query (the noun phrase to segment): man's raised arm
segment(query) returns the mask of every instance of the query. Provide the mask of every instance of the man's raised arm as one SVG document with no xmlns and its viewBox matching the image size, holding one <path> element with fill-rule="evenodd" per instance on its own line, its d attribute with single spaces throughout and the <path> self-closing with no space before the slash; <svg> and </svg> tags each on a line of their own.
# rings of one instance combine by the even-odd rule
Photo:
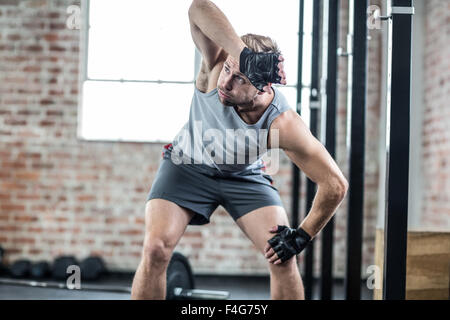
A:
<svg viewBox="0 0 450 320">
<path fill-rule="evenodd" d="M 208 0 L 193 0 L 189 10 L 189 19 L 194 28 L 193 37 L 198 48 L 202 53 L 207 61 L 210 62 L 215 57 L 208 57 L 208 53 L 212 44 L 208 44 L 208 40 L 201 38 L 202 34 L 195 33 L 195 27 L 200 30 L 196 30 L 200 32 L 220 48 L 222 48 L 229 54 L 238 61 L 241 53 L 246 46 L 245 44 L 237 34 L 224 14 L 215 4 Z"/>
<path fill-rule="evenodd" d="M 220 54 L 219 48 L 221 48 L 239 63 L 240 70 L 258 90 L 263 91 L 267 84 L 272 83 L 279 83 L 286 84 L 285 76 L 282 64 L 283 59 L 278 53 L 257 53 L 250 50 L 236 33 L 232 26 L 224 14 L 215 4 L 208 0 L 193 0 L 189 10 L 189 17 L 194 41 L 201 52 L 210 70 L 213 68 Z"/>
</svg>

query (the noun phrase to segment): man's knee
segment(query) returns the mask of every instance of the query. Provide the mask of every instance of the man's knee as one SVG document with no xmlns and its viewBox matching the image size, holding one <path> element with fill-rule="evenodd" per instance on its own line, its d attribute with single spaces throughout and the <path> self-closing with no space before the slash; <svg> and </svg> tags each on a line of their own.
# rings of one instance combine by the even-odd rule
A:
<svg viewBox="0 0 450 320">
<path fill-rule="evenodd" d="M 171 245 L 169 241 L 159 238 L 149 238 L 144 242 L 143 255 L 143 261 L 147 262 L 148 266 L 155 267 L 163 267 L 167 266 L 171 258 L 173 251 L 173 245 Z"/>
<path fill-rule="evenodd" d="M 288 260 L 283 263 L 279 264 L 276 265 L 272 263 L 268 263 L 269 265 L 269 269 L 271 274 L 276 275 L 286 275 L 294 273 L 298 273 L 299 271 L 296 259 L 296 257 L 292 257 L 292 258 Z"/>
</svg>

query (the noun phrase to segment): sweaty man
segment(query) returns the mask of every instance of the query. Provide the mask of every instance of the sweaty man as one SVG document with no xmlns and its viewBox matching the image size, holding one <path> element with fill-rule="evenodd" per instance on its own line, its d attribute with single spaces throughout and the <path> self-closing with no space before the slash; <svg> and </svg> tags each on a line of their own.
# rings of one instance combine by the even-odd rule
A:
<svg viewBox="0 0 450 320">
<path fill-rule="evenodd" d="M 295 258 L 328 222 L 344 198 L 348 187 L 347 181 L 332 158 L 323 146 L 311 133 L 299 115 L 289 107 L 285 98 L 272 83 L 286 84 L 282 58 L 276 45 L 270 38 L 251 34 L 239 37 L 223 13 L 210 0 L 193 0 L 189 10 L 190 27 L 193 40 L 202 55 L 202 66 L 196 80 L 189 120 L 172 142 L 164 147 L 163 156 L 147 200 L 145 215 L 145 237 L 141 261 L 136 272 L 132 287 L 132 299 L 166 299 L 166 271 L 173 251 L 188 225 L 201 225 L 209 223 L 211 214 L 219 205 L 223 206 L 242 230 L 267 260 L 270 274 L 271 299 L 304 299 L 304 288 Z M 272 186 L 272 179 L 265 171 L 265 165 L 260 155 L 248 151 L 256 145 L 263 151 L 270 149 L 274 140 L 274 148 L 282 149 L 286 154 L 318 187 L 311 211 L 299 226 L 290 226 L 277 189 Z M 234 147 L 234 138 L 245 132 L 245 148 Z"/>
</svg>

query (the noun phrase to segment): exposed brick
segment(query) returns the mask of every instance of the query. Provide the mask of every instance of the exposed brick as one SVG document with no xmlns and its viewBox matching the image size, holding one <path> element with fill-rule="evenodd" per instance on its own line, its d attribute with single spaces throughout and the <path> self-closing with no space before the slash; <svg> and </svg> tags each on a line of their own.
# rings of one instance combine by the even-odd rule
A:
<svg viewBox="0 0 450 320">
<path fill-rule="evenodd" d="M 32 168 L 35 169 L 53 169 L 55 164 L 51 163 L 35 162 L 32 163 Z"/>
<path fill-rule="evenodd" d="M 39 72 L 41 71 L 41 67 L 39 66 L 26 66 L 28 67 L 24 67 L 23 71 L 26 72 Z"/>
<path fill-rule="evenodd" d="M 43 253 L 43 250 L 37 249 L 29 249 L 28 252 L 29 255 L 39 255 Z"/>
<path fill-rule="evenodd" d="M 20 227 L 19 226 L 7 225 L 0 225 L 0 231 L 5 233 L 10 232 L 15 232 L 20 231 Z"/>
<path fill-rule="evenodd" d="M 19 34 L 11 34 L 7 36 L 7 39 L 11 41 L 17 41 L 21 39 L 21 35 Z"/>
<path fill-rule="evenodd" d="M 13 45 L 1 44 L 0 45 L 0 51 L 12 51 L 14 50 L 14 46 Z"/>
<path fill-rule="evenodd" d="M 40 115 L 41 112 L 38 110 L 20 110 L 16 113 L 19 115 L 24 115 L 28 116 L 33 115 Z"/>
<path fill-rule="evenodd" d="M 24 190 L 27 188 L 26 184 L 15 182 L 10 182 L 6 181 L 4 182 L 0 182 L 0 191 L 5 191 L 20 190 Z"/>
<path fill-rule="evenodd" d="M 50 51 L 61 52 L 66 51 L 66 48 L 59 46 L 50 46 Z"/>
<path fill-rule="evenodd" d="M 17 171 L 13 174 L 15 174 L 16 179 L 20 180 L 24 180 L 35 181 L 39 180 L 40 176 L 40 172 L 34 171 Z"/>
<path fill-rule="evenodd" d="M 54 42 L 58 40 L 59 38 L 58 34 L 56 33 L 52 33 L 48 34 L 45 34 L 44 37 L 45 40 L 50 42 Z"/>
<path fill-rule="evenodd" d="M 36 216 L 20 215 L 22 216 L 18 216 L 14 217 L 14 221 L 19 222 L 31 222 L 38 221 L 38 218 Z"/>
<path fill-rule="evenodd" d="M 48 99 L 42 99 L 40 102 L 41 105 L 50 105 L 55 103 L 54 100 Z"/>
<path fill-rule="evenodd" d="M 24 205 L 20 205 L 8 203 L 3 203 L 0 205 L 0 209 L 3 211 L 23 211 L 25 210 L 25 206 Z"/>
<path fill-rule="evenodd" d="M 63 30 L 67 28 L 65 24 L 63 23 L 50 23 L 50 30 Z"/>
<path fill-rule="evenodd" d="M 22 158 L 29 159 L 27 158 L 36 159 L 41 159 L 42 155 L 42 153 L 38 152 L 28 152 L 24 151 L 26 152 L 21 152 L 18 154 L 18 158 L 20 159 Z"/>
<path fill-rule="evenodd" d="M 143 235 L 143 230 L 137 229 L 131 229 L 129 230 L 121 231 L 118 233 L 122 236 L 126 236 L 139 235 Z"/>
<path fill-rule="evenodd" d="M 25 50 L 32 52 L 41 52 L 43 51 L 43 47 L 38 45 L 32 45 L 25 47 Z M 32 26 L 29 27 L 34 29 L 34 27 L 30 27 Z"/>
<path fill-rule="evenodd" d="M 42 121 L 40 121 L 39 124 L 41 127 L 45 127 L 54 126 L 55 124 L 55 122 L 54 121 L 44 120 Z"/>
<path fill-rule="evenodd" d="M 17 195 L 17 199 L 20 200 L 39 200 L 41 198 L 39 194 L 30 194 L 20 193 Z"/>
<path fill-rule="evenodd" d="M 17 126 L 26 125 L 27 123 L 27 121 L 26 120 L 10 119 L 5 119 L 4 122 L 5 125 Z"/>
<path fill-rule="evenodd" d="M 55 110 L 48 110 L 47 112 L 46 110 L 46 115 L 49 116 L 57 116 L 59 117 L 64 115 L 64 112 L 63 111 Z"/>
<path fill-rule="evenodd" d="M 21 245 L 19 244 L 33 244 L 35 243 L 35 239 L 33 238 L 28 238 L 22 237 L 24 238 L 14 238 L 12 241 L 13 243 Z"/>
<path fill-rule="evenodd" d="M 0 6 L 18 6 L 20 1 L 21 0 L 0 0 Z"/>
</svg>

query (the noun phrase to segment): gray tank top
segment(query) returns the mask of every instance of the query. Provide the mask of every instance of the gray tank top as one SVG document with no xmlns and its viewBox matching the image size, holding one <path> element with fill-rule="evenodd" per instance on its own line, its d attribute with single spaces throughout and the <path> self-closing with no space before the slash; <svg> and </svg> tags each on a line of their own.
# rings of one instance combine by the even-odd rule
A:
<svg viewBox="0 0 450 320">
<path fill-rule="evenodd" d="M 217 88 L 207 93 L 201 93 L 194 84 L 195 89 L 191 104 L 189 120 L 178 133 L 173 140 L 172 145 L 164 153 L 165 158 L 170 157 L 175 164 L 194 164 L 196 168 L 209 172 L 217 172 L 221 174 L 232 175 L 257 174 L 262 173 L 265 164 L 261 158 L 267 152 L 267 139 L 270 126 L 273 120 L 282 113 L 290 109 L 286 99 L 276 87 L 272 87 L 274 91 L 274 98 L 261 117 L 255 124 L 248 124 L 241 118 L 233 107 L 223 105 L 219 100 Z"/>
</svg>

